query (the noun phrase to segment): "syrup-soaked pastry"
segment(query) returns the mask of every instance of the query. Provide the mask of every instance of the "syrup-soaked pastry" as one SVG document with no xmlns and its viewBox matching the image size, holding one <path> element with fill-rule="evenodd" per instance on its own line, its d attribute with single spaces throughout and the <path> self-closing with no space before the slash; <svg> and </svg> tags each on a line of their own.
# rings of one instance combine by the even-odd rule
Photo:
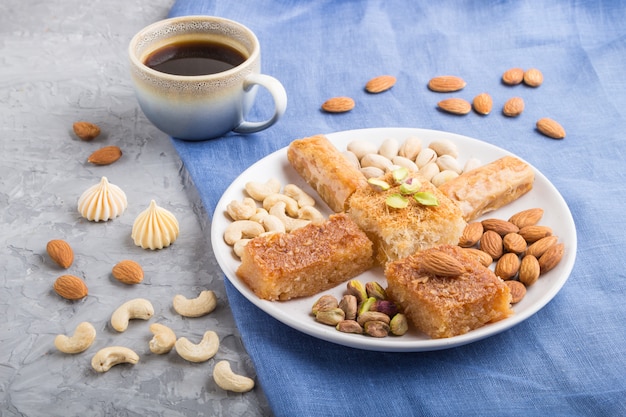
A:
<svg viewBox="0 0 626 417">
<path fill-rule="evenodd" d="M 292 166 L 300 175 L 320 196 L 335 213 L 346 211 L 349 198 L 356 189 L 368 183 L 365 177 L 323 134 L 292 141 L 288 148 L 287 155 L 289 161 Z"/>
<path fill-rule="evenodd" d="M 532 189 L 534 181 L 534 171 L 529 165 L 517 158 L 510 156 L 506 156 L 493 162 L 467 172 L 443 184 L 438 189 L 460 206 L 465 221 L 469 222 L 488 212 L 498 209 L 514 201 Z"/>
</svg>

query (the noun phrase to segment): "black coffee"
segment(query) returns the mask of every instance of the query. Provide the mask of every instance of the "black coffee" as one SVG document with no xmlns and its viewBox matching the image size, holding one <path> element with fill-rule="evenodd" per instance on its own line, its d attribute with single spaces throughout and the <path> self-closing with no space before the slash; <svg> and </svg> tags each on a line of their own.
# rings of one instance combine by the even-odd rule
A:
<svg viewBox="0 0 626 417">
<path fill-rule="evenodd" d="M 241 52 L 225 44 L 208 41 L 187 41 L 185 42 L 173 43 L 156 50 L 147 57 L 144 63 L 147 66 L 158 71 L 175 75 L 190 76 L 194 76 L 214 74 L 228 70 L 237 66 L 244 62 L 246 58 Z"/>
</svg>

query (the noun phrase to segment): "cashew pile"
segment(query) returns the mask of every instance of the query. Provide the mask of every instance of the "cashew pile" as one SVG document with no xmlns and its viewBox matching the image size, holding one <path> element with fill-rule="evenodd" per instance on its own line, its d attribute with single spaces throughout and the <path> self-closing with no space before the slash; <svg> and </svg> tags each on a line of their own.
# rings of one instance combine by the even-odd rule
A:
<svg viewBox="0 0 626 417">
<path fill-rule="evenodd" d="M 462 173 L 481 166 L 480 160 L 471 157 L 463 166 L 458 160 L 458 148 L 451 140 L 443 139 L 430 142 L 427 147 L 423 147 L 421 139 L 414 137 L 408 137 L 402 143 L 396 139 L 392 138 L 385 139 L 379 147 L 365 140 L 356 140 L 349 143 L 344 154 L 367 178 L 377 178 L 400 167 L 404 167 L 414 172 L 418 172 L 437 187 L 449 180 L 454 178 Z"/>
<path fill-rule="evenodd" d="M 282 185 L 277 179 L 269 179 L 266 183 L 252 181 L 245 184 L 245 191 L 249 197 L 245 197 L 240 201 L 234 200 L 228 204 L 226 210 L 229 216 L 233 221 L 226 229 L 224 233 L 224 241 L 234 249 L 234 253 L 239 257 L 244 246 L 253 238 L 272 233 L 287 233 L 315 221 L 325 218 L 315 206 L 316 200 L 294 184 L 286 184 L 281 192 Z"/>
</svg>

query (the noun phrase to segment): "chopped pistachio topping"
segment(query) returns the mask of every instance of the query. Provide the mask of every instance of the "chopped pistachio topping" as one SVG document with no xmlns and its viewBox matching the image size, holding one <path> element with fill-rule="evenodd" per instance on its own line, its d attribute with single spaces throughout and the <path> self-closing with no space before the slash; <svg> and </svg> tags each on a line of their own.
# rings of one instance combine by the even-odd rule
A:
<svg viewBox="0 0 626 417">
<path fill-rule="evenodd" d="M 377 191 L 385 191 L 389 189 L 390 185 L 386 182 L 382 180 L 375 178 L 370 178 L 367 183 Z"/>
<path fill-rule="evenodd" d="M 401 194 L 405 195 L 409 195 L 414 194 L 419 191 L 421 187 L 421 183 L 418 180 L 410 178 L 409 179 L 400 185 L 400 190 Z"/>
<path fill-rule="evenodd" d="M 428 192 L 419 192 L 413 195 L 413 196 L 417 202 L 423 205 L 430 206 L 438 206 L 438 201 L 436 197 L 432 194 Z"/>
<path fill-rule="evenodd" d="M 394 194 L 389 195 L 386 200 L 386 203 L 389 207 L 401 209 L 407 207 L 409 203 L 409 200 L 405 197 L 398 193 L 394 193 Z"/>
<path fill-rule="evenodd" d="M 401 167 L 392 171 L 392 175 L 396 184 L 400 184 L 404 182 L 404 180 L 408 177 L 409 173 L 408 169 L 405 167 Z"/>
</svg>

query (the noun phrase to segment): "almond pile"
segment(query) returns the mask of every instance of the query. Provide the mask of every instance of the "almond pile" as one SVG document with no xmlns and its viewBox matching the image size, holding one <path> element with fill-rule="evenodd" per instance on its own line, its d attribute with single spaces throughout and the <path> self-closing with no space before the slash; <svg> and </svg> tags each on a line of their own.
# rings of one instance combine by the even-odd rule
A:
<svg viewBox="0 0 626 417">
<path fill-rule="evenodd" d="M 484 266 L 490 266 L 495 262 L 495 274 L 505 281 L 510 288 L 513 296 L 512 303 L 520 302 L 526 292 L 526 288 L 534 284 L 541 276 L 555 267 L 563 257 L 564 251 L 564 244 L 559 242 L 558 236 L 554 236 L 551 228 L 539 224 L 544 212 L 542 208 L 533 208 L 516 213 L 507 220 L 493 218 L 472 222 L 467 225 L 460 240 L 459 245 L 474 254 Z"/>
<path fill-rule="evenodd" d="M 481 115 L 486 115 L 491 112 L 493 105 L 492 97 L 488 93 L 484 92 L 474 97 L 471 103 L 465 99 L 458 97 L 447 98 L 438 102 L 437 106 L 440 110 L 457 115 L 467 115 L 473 107 L 475 112 Z M 514 86 L 523 83 L 530 87 L 536 88 L 543 84 L 543 75 L 540 70 L 532 68 L 525 71 L 521 68 L 511 68 L 503 73 L 502 81 L 505 85 Z M 462 90 L 467 84 L 461 77 L 450 75 L 432 77 L 428 83 L 428 87 L 431 91 L 441 93 L 448 93 Z M 536 123 L 537 131 L 548 137 L 555 139 L 561 139 L 565 137 L 565 131 L 561 125 L 553 119 L 543 118 Z M 525 108 L 524 100 L 520 97 L 512 97 L 503 104 L 502 115 L 509 117 L 516 117 L 522 114 Z"/>
</svg>

